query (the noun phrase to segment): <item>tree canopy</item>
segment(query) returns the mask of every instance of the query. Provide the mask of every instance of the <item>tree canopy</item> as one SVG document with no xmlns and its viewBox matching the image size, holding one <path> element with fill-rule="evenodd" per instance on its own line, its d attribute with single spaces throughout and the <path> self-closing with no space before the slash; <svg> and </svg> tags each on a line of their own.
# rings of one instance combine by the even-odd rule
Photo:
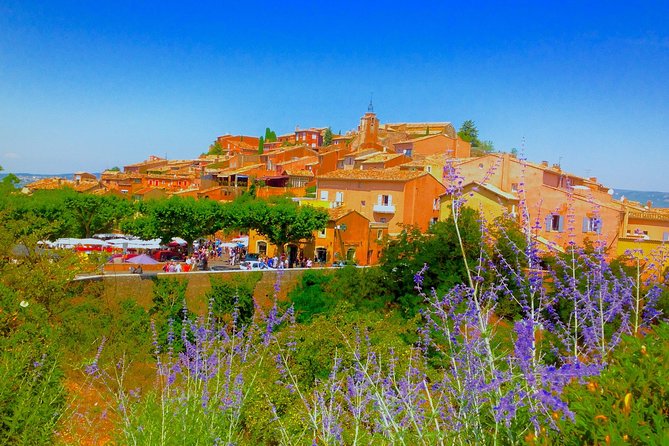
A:
<svg viewBox="0 0 669 446">
<path fill-rule="evenodd" d="M 323 140 L 323 144 L 324 146 L 328 146 L 332 144 L 333 136 L 332 130 L 329 126 L 325 131 L 324 133 Z"/>
<path fill-rule="evenodd" d="M 264 236 L 282 252 L 286 244 L 304 239 L 311 238 L 314 231 L 323 229 L 329 219 L 327 212 L 321 209 L 308 206 L 300 206 L 288 198 L 279 198 L 271 201 L 246 199 L 238 200 L 226 205 L 224 211 L 224 225 L 229 228 L 246 229 L 253 229 Z"/>
<path fill-rule="evenodd" d="M 189 197 L 174 197 L 168 199 L 140 202 L 136 214 L 131 218 L 124 220 L 121 226 L 123 231 L 145 238 L 160 238 L 163 243 L 167 243 L 174 237 L 181 237 L 191 246 L 194 240 L 213 234 L 223 228 L 222 211 L 223 207 L 220 203 L 205 199 L 199 200 Z"/>
</svg>

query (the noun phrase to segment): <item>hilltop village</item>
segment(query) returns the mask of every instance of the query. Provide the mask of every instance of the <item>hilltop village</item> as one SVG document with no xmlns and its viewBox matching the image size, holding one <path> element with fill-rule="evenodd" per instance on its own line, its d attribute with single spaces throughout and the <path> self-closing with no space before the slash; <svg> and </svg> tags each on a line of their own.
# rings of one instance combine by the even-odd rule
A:
<svg viewBox="0 0 669 446">
<path fill-rule="evenodd" d="M 455 192 L 464 205 L 479 210 L 488 221 L 504 216 L 532 228 L 532 235 L 541 247 L 563 251 L 569 243 L 583 245 L 589 242 L 603 244 L 611 258 L 636 249 L 648 256 L 661 257 L 659 264 L 666 264 L 665 242 L 669 241 L 669 209 L 653 208 L 651 203 L 639 203 L 614 199 L 611 190 L 592 177 L 584 178 L 563 171 L 560 165 L 523 160 L 513 154 L 481 152 L 459 136 L 450 122 L 380 123 L 370 103 L 356 130 L 334 135 L 329 128 L 298 128 L 293 132 L 264 139 L 245 135 L 220 135 L 208 152 L 195 159 L 171 160 L 153 156 L 142 162 L 103 172 L 100 176 L 78 171 L 72 181 L 54 177 L 27 185 L 28 190 L 46 189 L 69 186 L 80 192 L 123 195 L 137 201 L 174 196 L 230 201 L 251 190 L 259 198 L 289 194 L 302 205 L 327 208 L 330 218 L 326 228 L 307 240 L 285 247 L 287 252 L 325 262 L 341 259 L 353 260 L 360 265 L 372 265 L 378 262 L 384 238 L 396 236 L 407 224 L 426 231 L 432 223 L 449 217 Z M 277 248 L 251 230 L 248 250 L 264 256 L 273 256 Z"/>
</svg>

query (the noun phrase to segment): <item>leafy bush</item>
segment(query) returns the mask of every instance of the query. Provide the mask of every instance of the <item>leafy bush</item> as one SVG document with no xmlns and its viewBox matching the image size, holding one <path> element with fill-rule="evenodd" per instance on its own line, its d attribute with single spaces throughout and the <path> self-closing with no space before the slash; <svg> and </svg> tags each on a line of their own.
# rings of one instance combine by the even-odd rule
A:
<svg viewBox="0 0 669 446">
<path fill-rule="evenodd" d="M 599 376 L 591 378 L 587 384 L 574 383 L 565 389 L 564 395 L 575 415 L 574 423 L 566 422 L 560 423 L 560 434 L 553 437 L 563 444 L 627 444 L 662 445 L 669 444 L 669 323 L 663 322 L 656 326 L 644 336 L 626 336 L 621 344 L 612 354 L 606 367 Z"/>
<path fill-rule="evenodd" d="M 248 323 L 254 315 L 254 304 L 253 295 L 256 284 L 262 277 L 262 272 L 252 272 L 241 275 L 236 275 L 230 280 L 224 280 L 216 276 L 210 277 L 211 288 L 205 295 L 207 300 L 212 306 L 212 310 L 213 316 L 219 320 L 223 319 L 225 315 L 231 315 L 236 308 L 238 315 L 238 322 L 242 324 Z"/>
<path fill-rule="evenodd" d="M 22 445 L 45 445 L 52 444 L 54 431 L 65 401 L 65 394 L 62 382 L 63 377 L 57 354 L 58 349 L 57 338 L 47 322 L 45 310 L 38 303 L 21 302 L 14 292 L 0 285 L 0 376 L 0 443 Z"/>
</svg>

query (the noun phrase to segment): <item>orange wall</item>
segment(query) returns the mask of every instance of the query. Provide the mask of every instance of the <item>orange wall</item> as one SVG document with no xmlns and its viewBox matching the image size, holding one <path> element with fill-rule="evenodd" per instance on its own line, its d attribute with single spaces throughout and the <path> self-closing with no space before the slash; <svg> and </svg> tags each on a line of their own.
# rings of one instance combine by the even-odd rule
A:
<svg viewBox="0 0 669 446">
<path fill-rule="evenodd" d="M 388 223 L 391 235 L 402 231 L 401 224 L 415 225 L 426 231 L 431 219 L 439 216 L 439 211 L 433 209 L 434 201 L 445 191 L 445 187 L 432 176 L 426 174 L 416 179 L 405 182 L 376 180 L 372 181 L 347 180 L 337 179 L 320 179 L 318 183 L 317 199 L 321 198 L 321 191 L 328 191 L 328 201 L 333 202 L 336 198 L 336 192 L 343 192 L 343 206 L 359 212 L 373 222 Z M 377 202 L 379 195 L 392 195 L 392 203 L 395 207 L 395 213 L 376 213 L 373 209 Z"/>
<path fill-rule="evenodd" d="M 596 189 L 591 192 L 575 190 L 570 194 L 565 188 L 559 188 L 551 185 L 565 184 L 565 174 L 552 171 L 533 164 L 524 165 L 518 160 L 508 155 L 493 154 L 469 160 L 458 165 L 459 175 L 464 176 L 464 184 L 474 181 L 490 183 L 506 192 L 513 193 L 513 185 L 516 184 L 518 190 L 523 189 L 530 218 L 529 225 L 533 227 L 539 218 L 537 234 L 564 246 L 572 241 L 580 245 L 587 239 L 602 239 L 606 246 L 615 250 L 622 217 L 622 212 L 609 195 Z M 582 219 L 594 215 L 598 203 L 599 213 L 603 222 L 602 235 L 582 232 Z M 552 212 L 564 216 L 564 232 L 545 231 L 545 217 Z M 571 203 L 572 212 L 568 210 L 568 203 Z M 574 219 L 571 224 L 567 221 L 570 217 Z"/>
</svg>

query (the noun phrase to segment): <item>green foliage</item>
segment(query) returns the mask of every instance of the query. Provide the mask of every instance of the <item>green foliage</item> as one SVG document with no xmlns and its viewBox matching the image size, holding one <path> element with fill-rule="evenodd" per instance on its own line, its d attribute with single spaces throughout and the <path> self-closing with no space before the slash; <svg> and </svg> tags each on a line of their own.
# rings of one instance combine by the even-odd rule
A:
<svg viewBox="0 0 669 446">
<path fill-rule="evenodd" d="M 0 444 L 35 445 L 44 445 L 53 444 L 53 433 L 63 407 L 65 394 L 62 382 L 62 371 L 58 363 L 56 336 L 49 324 L 46 313 L 40 305 L 34 302 L 25 306 L 20 304 L 20 297 L 9 288 L 0 285 Z"/>
<path fill-rule="evenodd" d="M 402 307 L 409 315 L 417 311 L 422 300 L 415 288 L 414 275 L 427 265 L 427 270 L 424 275 L 423 289 L 428 291 L 434 289 L 439 293 L 445 292 L 453 286 L 465 282 L 467 278 L 467 272 L 460 247 L 453 217 L 445 221 L 434 223 L 425 234 L 416 228 L 406 227 L 398 237 L 388 242 L 382 254 L 380 262 L 384 283 L 394 302 Z M 481 232 L 476 212 L 464 207 L 460 214 L 458 224 L 467 259 L 473 263 L 479 256 L 481 244 Z"/>
<path fill-rule="evenodd" d="M 478 139 L 478 130 L 473 120 L 465 120 L 458 131 L 458 137 L 464 141 L 472 143 L 472 145 L 478 145 L 479 140 Z"/>
<path fill-rule="evenodd" d="M 351 265 L 337 270 L 314 270 L 306 271 L 302 276 L 301 281 L 288 295 L 289 301 L 293 304 L 298 322 L 310 322 L 316 315 L 330 314 L 343 303 L 356 310 L 373 312 L 385 309 L 391 299 L 383 283 L 382 271 L 378 268 L 356 268 Z"/>
<path fill-rule="evenodd" d="M 282 251 L 287 243 L 311 238 L 314 231 L 324 229 L 329 217 L 325 210 L 308 206 L 300 206 L 288 198 L 278 198 L 271 201 L 261 200 L 254 200 L 244 198 L 224 205 L 223 215 L 221 221 L 224 227 L 242 229 L 253 229 L 264 236 Z"/>
<path fill-rule="evenodd" d="M 223 148 L 218 139 L 217 138 L 209 147 L 208 154 L 211 155 L 222 155 L 224 151 Z"/>
<path fill-rule="evenodd" d="M 560 444 L 627 444 L 662 445 L 669 444 L 669 324 L 663 321 L 644 337 L 626 337 L 609 360 L 607 366 L 600 375 L 587 384 L 575 383 L 567 388 L 565 396 L 576 415 L 575 422 L 562 421 L 559 426 L 561 431 L 557 438 Z"/>
<path fill-rule="evenodd" d="M 153 317 L 158 342 L 163 352 L 168 344 L 168 336 L 171 329 L 174 336 L 173 351 L 180 351 L 183 347 L 183 343 L 180 336 L 183 326 L 183 321 L 193 316 L 191 312 L 186 309 L 186 302 L 185 300 L 188 281 L 170 277 L 164 278 L 159 277 L 155 279 L 153 290 L 152 305 L 149 311 L 149 316 Z"/>
<path fill-rule="evenodd" d="M 180 197 L 174 196 L 167 199 L 139 203 L 137 212 L 134 216 L 123 221 L 121 227 L 123 231 L 148 239 L 159 237 L 164 243 L 168 243 L 173 237 L 182 237 L 191 247 L 194 240 L 213 234 L 223 228 L 222 214 L 223 206 L 218 202 L 211 200 L 199 200 L 189 197 Z"/>
<path fill-rule="evenodd" d="M 293 304 L 296 314 L 296 320 L 301 323 L 310 321 L 315 315 L 329 312 L 335 307 L 337 303 L 334 299 L 327 295 L 327 287 L 332 279 L 332 274 L 330 271 L 318 270 L 305 271 L 301 278 L 301 282 L 292 290 L 288 294 L 289 301 Z"/>
<path fill-rule="evenodd" d="M 329 126 L 325 131 L 324 133 L 323 140 L 323 146 L 328 146 L 332 144 L 333 136 L 332 130 Z"/>
<path fill-rule="evenodd" d="M 478 145 L 478 150 L 485 153 L 492 153 L 495 151 L 493 142 L 489 140 L 481 141 Z"/>
<path fill-rule="evenodd" d="M 521 308 L 512 297 L 521 295 L 519 282 L 523 283 L 516 277 L 528 267 L 526 252 L 527 246 L 527 240 L 518 223 L 514 220 L 504 217 L 497 217 L 490 226 L 490 234 L 494 242 L 490 256 L 492 269 L 490 274 L 496 274 L 503 279 L 504 289 L 500 291 L 495 312 L 498 317 L 513 319 L 521 315 Z"/>
<path fill-rule="evenodd" d="M 268 127 L 265 129 L 264 141 L 269 142 L 273 142 L 277 141 L 277 136 L 275 132 L 273 131 Z M 263 138 L 262 136 L 261 139 Z"/>
<path fill-rule="evenodd" d="M 212 308 L 214 316 L 219 320 L 223 320 L 226 317 L 230 316 L 236 308 L 238 313 L 238 318 L 237 323 L 242 324 L 246 324 L 252 319 L 255 308 L 254 304 L 253 295 L 254 290 L 257 283 L 262 277 L 262 273 L 258 272 L 252 272 L 241 275 L 236 275 L 230 280 L 224 280 L 215 276 L 210 277 L 211 288 L 205 295 L 208 302 L 212 302 Z"/>
<path fill-rule="evenodd" d="M 122 218 L 130 214 L 131 210 L 131 205 L 127 200 L 111 195 L 102 195 L 82 194 L 66 189 L 64 193 L 68 194 L 64 198 L 64 206 L 71 214 L 75 223 L 75 236 L 88 238 L 97 233 L 111 232 L 118 224 Z"/>
<path fill-rule="evenodd" d="M 262 155 L 264 152 L 264 143 L 265 141 L 263 137 L 262 136 L 259 138 L 258 147 L 258 154 Z"/>
</svg>

